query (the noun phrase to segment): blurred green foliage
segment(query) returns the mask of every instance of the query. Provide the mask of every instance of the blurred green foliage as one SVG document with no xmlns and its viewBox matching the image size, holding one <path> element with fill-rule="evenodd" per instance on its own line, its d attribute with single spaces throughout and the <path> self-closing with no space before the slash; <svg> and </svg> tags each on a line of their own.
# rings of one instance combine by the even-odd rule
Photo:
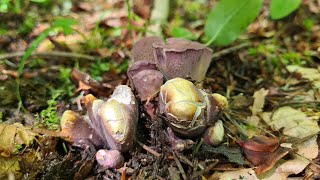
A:
<svg viewBox="0 0 320 180">
<path fill-rule="evenodd" d="M 52 129 L 56 130 L 59 129 L 60 125 L 60 119 L 56 112 L 57 108 L 57 103 L 58 105 L 57 99 L 62 93 L 64 91 L 60 90 L 53 90 L 51 99 L 50 99 L 47 101 L 48 107 L 40 112 L 41 113 L 36 115 L 36 119 L 42 124 L 46 126 L 48 129 Z"/>
</svg>

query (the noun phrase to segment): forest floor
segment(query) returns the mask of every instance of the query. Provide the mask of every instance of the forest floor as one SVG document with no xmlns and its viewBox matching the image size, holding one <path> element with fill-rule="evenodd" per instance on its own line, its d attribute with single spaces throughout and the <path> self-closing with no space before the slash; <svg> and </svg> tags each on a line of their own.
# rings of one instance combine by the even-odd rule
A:
<svg viewBox="0 0 320 180">
<path fill-rule="evenodd" d="M 191 148 L 181 152 L 173 151 L 165 133 L 166 126 L 161 120 L 153 121 L 144 116 L 139 119 L 138 128 L 134 147 L 130 152 L 124 153 L 125 165 L 119 169 L 102 169 L 95 160 L 96 148 L 89 146 L 85 149 L 74 146 L 60 138 L 60 117 L 65 110 L 73 110 L 81 114 L 87 114 L 82 101 L 84 95 L 91 94 L 102 99 L 108 99 L 117 85 L 128 84 L 127 69 L 130 65 L 132 57 L 131 50 L 134 43 L 154 30 L 164 38 L 177 37 L 204 43 L 204 26 L 206 22 L 206 16 L 216 1 L 188 0 L 171 2 L 165 22 L 150 23 L 151 12 L 164 8 L 159 5 L 153 5 L 151 1 L 140 0 L 134 5 L 124 1 L 29 1 L 18 3 L 14 1 L 6 7 L 0 2 L 0 179 L 127 179 L 267 179 L 282 179 L 291 178 L 314 179 L 320 178 L 319 132 L 320 98 L 320 1 L 304 1 L 299 9 L 286 18 L 276 21 L 270 19 L 266 2 L 259 16 L 237 40 L 227 47 L 210 47 L 213 51 L 214 56 L 203 84 L 205 91 L 219 93 L 228 98 L 229 106 L 221 118 L 225 128 L 224 142 L 218 146 L 211 147 L 204 144 L 201 137 L 191 138 L 195 143 Z M 98 83 L 85 83 L 88 77 L 95 79 Z M 20 63 L 24 57 L 28 57 L 23 68 Z M 27 51 L 30 46 L 35 46 L 34 52 Z M 55 22 L 58 28 L 53 28 Z"/>
</svg>

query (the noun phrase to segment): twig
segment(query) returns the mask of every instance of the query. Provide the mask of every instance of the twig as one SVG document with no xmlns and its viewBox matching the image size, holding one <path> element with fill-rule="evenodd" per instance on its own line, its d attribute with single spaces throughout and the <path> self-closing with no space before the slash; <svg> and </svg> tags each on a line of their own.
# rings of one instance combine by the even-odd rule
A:
<svg viewBox="0 0 320 180">
<path fill-rule="evenodd" d="M 158 175 L 156 176 L 158 179 L 159 180 L 164 180 L 166 179 Z"/>
<path fill-rule="evenodd" d="M 320 103 L 320 100 L 315 100 L 311 101 L 297 101 L 285 102 L 278 105 L 280 106 L 284 106 L 296 104 L 314 104 L 312 103 L 316 104 Z"/>
<path fill-rule="evenodd" d="M 251 45 L 251 43 L 247 42 L 234 46 L 224 49 L 215 53 L 213 53 L 212 58 L 217 58 L 223 56 L 232 52 L 236 51 L 245 47 L 247 47 Z"/>
<path fill-rule="evenodd" d="M 184 180 L 187 180 L 187 177 L 181 164 L 174 152 L 173 150 L 172 152 L 173 156 L 177 166 L 178 166 L 178 168 L 180 172 L 181 173 Z"/>
<path fill-rule="evenodd" d="M 192 167 L 194 167 L 194 166 L 190 160 L 186 157 L 184 155 L 180 154 L 176 153 L 178 154 L 176 154 L 180 161 Z"/>
<path fill-rule="evenodd" d="M 219 160 L 218 159 L 216 160 L 211 164 L 205 168 L 204 173 L 207 173 L 219 163 Z"/>
<path fill-rule="evenodd" d="M 143 150 L 144 149 L 155 156 L 159 158 L 160 156 L 161 158 L 161 154 L 160 154 L 149 147 L 138 141 L 137 141 L 140 146 L 142 146 Z"/>
<path fill-rule="evenodd" d="M 71 58 L 87 60 L 93 61 L 97 59 L 98 57 L 88 55 L 84 54 L 76 53 L 72 52 L 56 51 L 51 51 L 49 52 L 33 52 L 31 55 L 31 56 L 46 57 L 50 56 L 59 57 Z M 21 57 L 26 53 L 23 51 L 18 51 L 18 52 L 3 54 L 0 55 L 0 60 L 5 59 L 15 58 L 17 57 Z"/>
<path fill-rule="evenodd" d="M 121 180 L 126 180 L 126 163 L 124 163 L 124 166 L 121 174 L 123 174 L 121 176 Z"/>
<path fill-rule="evenodd" d="M 213 168 L 210 170 L 221 171 L 234 171 L 241 170 L 241 168 L 237 168 L 225 167 L 215 167 L 217 168 Z"/>
</svg>

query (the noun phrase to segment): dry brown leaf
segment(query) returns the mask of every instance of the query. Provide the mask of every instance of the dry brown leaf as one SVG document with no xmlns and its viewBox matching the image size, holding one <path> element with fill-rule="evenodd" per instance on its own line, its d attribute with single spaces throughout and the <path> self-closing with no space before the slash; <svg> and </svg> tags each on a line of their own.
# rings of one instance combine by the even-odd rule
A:
<svg viewBox="0 0 320 180">
<path fill-rule="evenodd" d="M 262 108 L 264 107 L 265 99 L 265 98 L 267 95 L 269 91 L 270 90 L 266 90 L 263 88 L 255 92 L 253 96 L 254 98 L 253 106 L 250 106 L 250 109 L 252 113 L 252 115 L 256 115 L 260 113 L 261 111 L 262 113 Z"/>
<path fill-rule="evenodd" d="M 16 147 L 18 147 L 22 145 L 24 145 L 28 146 L 34 139 L 36 135 L 35 133 L 31 132 L 29 128 L 26 127 L 21 124 L 17 123 L 10 125 L 2 123 L 0 123 L 0 155 L 7 157 L 9 157 L 15 151 Z"/>
<path fill-rule="evenodd" d="M 283 134 L 288 136 L 300 138 L 304 138 L 308 136 L 317 134 L 320 130 L 317 120 L 320 118 L 315 116 L 310 117 L 305 114 L 305 113 L 301 111 L 288 106 L 287 106 L 277 109 L 273 114 L 271 113 L 263 113 L 263 120 L 268 124 L 269 124 L 274 131 L 278 131 L 282 129 Z"/>
<path fill-rule="evenodd" d="M 237 179 L 254 180 L 258 180 L 258 177 L 256 175 L 254 170 L 250 168 L 251 169 L 243 169 L 235 171 L 227 171 L 223 173 L 221 173 L 217 176 L 219 176 L 219 180 L 224 180 Z"/>
<path fill-rule="evenodd" d="M 19 162 L 18 162 L 17 158 L 7 157 L 0 156 L 0 179 L 7 179 L 7 175 L 10 173 L 13 173 L 20 170 Z"/>
<path fill-rule="evenodd" d="M 90 75 L 79 70 L 74 68 L 71 73 L 71 78 L 73 81 L 73 82 L 78 84 L 77 92 L 83 90 L 88 90 L 94 94 L 94 95 L 101 96 L 107 96 L 109 92 L 109 89 L 101 84 L 90 76 Z"/>
</svg>

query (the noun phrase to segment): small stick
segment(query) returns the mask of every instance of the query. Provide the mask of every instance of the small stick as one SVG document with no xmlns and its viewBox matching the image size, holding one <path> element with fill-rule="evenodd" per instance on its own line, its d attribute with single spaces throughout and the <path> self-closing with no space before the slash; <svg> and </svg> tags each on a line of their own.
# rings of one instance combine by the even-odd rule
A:
<svg viewBox="0 0 320 180">
<path fill-rule="evenodd" d="M 172 152 L 173 156 L 177 166 L 178 166 L 178 168 L 180 172 L 181 173 L 184 180 L 187 180 L 187 177 L 181 164 L 174 152 L 173 150 Z"/>
<path fill-rule="evenodd" d="M 144 149 L 155 156 L 159 158 L 160 156 L 161 158 L 161 154 L 160 154 L 149 147 L 138 141 L 137 141 L 140 146 L 142 146 L 143 150 Z"/>
<path fill-rule="evenodd" d="M 218 159 L 216 160 L 211 164 L 205 168 L 204 173 L 207 173 L 219 163 L 219 160 Z"/>
<path fill-rule="evenodd" d="M 126 163 L 124 163 L 124 169 L 123 167 L 122 173 L 121 180 L 126 180 Z"/>
<path fill-rule="evenodd" d="M 84 54 L 76 53 L 72 52 L 56 51 L 51 51 L 49 52 L 35 52 L 30 56 L 46 57 L 51 56 L 56 57 L 60 57 L 71 58 L 87 60 L 92 61 L 96 60 L 99 57 L 96 57 Z M 18 51 L 20 52 L 9 53 L 0 55 L 0 60 L 5 59 L 15 58 L 17 57 L 21 57 L 26 53 L 23 51 Z"/>
<path fill-rule="evenodd" d="M 215 53 L 213 53 L 212 57 L 213 59 L 216 58 L 223 56 L 232 52 L 236 51 L 245 47 L 247 47 L 251 45 L 251 43 L 247 42 L 234 46 L 224 49 Z"/>
<path fill-rule="evenodd" d="M 172 156 L 167 156 L 167 159 L 170 160 L 174 160 L 174 157 Z"/>
<path fill-rule="evenodd" d="M 220 169 L 218 166 L 217 168 L 213 168 L 210 170 L 221 171 L 232 171 L 241 170 L 241 168 L 229 168 L 225 167 L 227 168 L 220 167 Z"/>
<path fill-rule="evenodd" d="M 166 180 L 166 179 L 158 175 L 156 176 L 158 179 L 159 180 Z"/>
<path fill-rule="evenodd" d="M 188 158 L 181 154 L 177 154 L 177 157 L 184 163 L 192 167 L 194 167 L 194 165 L 192 163 Z"/>
</svg>

